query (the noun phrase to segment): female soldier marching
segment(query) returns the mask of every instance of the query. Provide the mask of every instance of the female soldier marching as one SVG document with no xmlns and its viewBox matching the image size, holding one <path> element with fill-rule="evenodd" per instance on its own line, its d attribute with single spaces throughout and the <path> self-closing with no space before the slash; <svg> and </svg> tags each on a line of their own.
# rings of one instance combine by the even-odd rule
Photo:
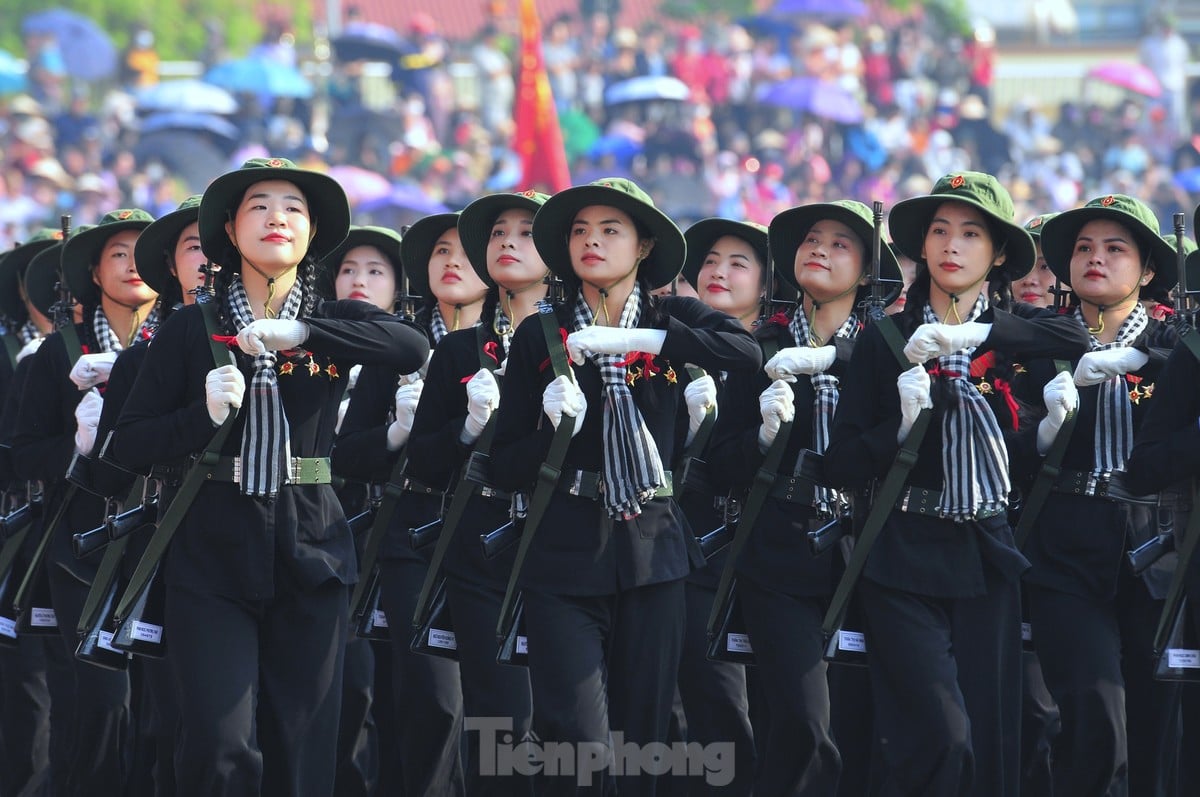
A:
<svg viewBox="0 0 1200 797">
<path fill-rule="evenodd" d="M 536 735 L 544 743 L 565 743 L 583 770 L 555 777 L 552 766 L 543 771 L 546 793 L 569 794 L 615 776 L 621 794 L 654 794 L 654 775 L 643 774 L 642 757 L 627 751 L 666 740 L 684 631 L 684 577 L 702 561 L 682 513 L 673 500 L 665 466 L 679 454 L 686 426 L 680 377 L 686 362 L 714 371 L 756 368 L 760 361 L 752 338 L 736 321 L 691 299 L 670 297 L 652 300 L 648 291 L 670 282 L 681 268 L 686 250 L 682 234 L 639 187 L 626 179 L 614 178 L 568 189 L 550 198 L 535 217 L 533 232 L 538 251 L 551 270 L 568 283 L 568 302 L 557 309 L 553 322 L 571 354 L 573 375 L 553 376 L 541 314 L 522 323 L 514 337 L 501 396 L 493 460 L 498 486 L 509 491 L 530 488 L 564 414 L 575 417 L 574 435 L 566 451 L 563 469 L 521 573 Z"/>
<path fill-rule="evenodd" d="M 150 310 L 157 296 L 137 272 L 133 250 L 140 231 L 154 220 L 145 210 L 125 209 L 107 213 L 96 226 L 78 232 L 63 245 L 61 276 L 83 308 L 83 322 L 68 326 L 48 337 L 33 359 L 22 396 L 13 443 L 13 463 L 19 478 L 42 480 L 46 486 L 48 518 L 60 502 L 74 495 L 48 542 L 46 562 L 58 627 L 74 673 L 71 695 L 51 695 L 55 706 L 74 706 L 67 745 L 68 771 L 52 775 L 74 793 L 102 793 L 124 783 L 129 774 L 130 685 L 128 672 L 101 670 L 72 657 L 78 641 L 75 632 L 100 556 L 76 559 L 69 546 L 72 533 L 93 528 L 104 515 L 104 501 L 94 494 L 69 488 L 64 477 L 73 455 L 91 455 L 103 399 L 97 389 L 105 384 L 117 354 L 150 329 Z"/>
<path fill-rule="evenodd" d="M 451 659 L 421 655 L 410 650 L 412 632 L 409 623 L 428 568 L 429 550 L 414 550 L 408 530 L 437 520 L 444 498 L 445 482 L 427 482 L 410 475 L 409 467 L 419 458 L 414 457 L 403 467 L 402 492 L 379 554 L 381 606 L 389 622 L 392 656 L 393 711 L 398 739 L 399 774 L 405 794 L 456 795 L 464 793 L 460 746 L 462 718 L 462 699 L 458 664 Z M 363 367 L 334 448 L 333 464 L 340 475 L 364 481 L 385 484 L 408 454 L 407 445 L 425 380 L 413 369 Z M 411 290 L 427 298 L 417 318 L 436 348 L 455 330 L 473 328 L 479 320 L 488 288 L 468 262 L 457 229 L 458 213 L 425 216 L 405 231 L 399 254 Z"/>
<path fill-rule="evenodd" d="M 1179 685 L 1154 681 L 1152 639 L 1170 575 L 1154 567 L 1138 578 L 1124 564 L 1126 550 L 1150 539 L 1157 532 L 1154 499 L 1134 499 L 1123 483 L 1135 433 L 1154 402 L 1156 378 L 1177 338 L 1173 329 L 1149 317 L 1139 298 L 1170 289 L 1177 280 L 1176 253 L 1158 234 L 1159 222 L 1146 204 L 1125 195 L 1110 195 L 1058 215 L 1043 226 L 1042 245 L 1055 276 L 1071 289 L 1078 303 L 1066 317 L 1089 334 L 1090 350 L 1079 358 L 1074 373 L 1054 374 L 1050 363 L 1030 364 L 1029 384 L 1042 386 L 1047 415 L 1037 430 L 1037 449 L 1044 454 L 1051 446 L 1067 411 L 1079 407 L 1054 488 L 1037 518 L 1025 552 L 1033 566 L 1027 577 L 1034 642 L 1048 687 L 1061 711 L 1062 730 L 1053 745 L 1051 761 L 1055 795 L 1100 795 L 1118 792 L 1155 797 L 1172 793 L 1177 754 Z"/>
<path fill-rule="evenodd" d="M 180 735 L 176 755 L 176 783 L 182 794 L 242 793 L 327 794 L 332 788 L 347 605 L 345 587 L 357 577 L 353 540 L 329 482 L 328 459 L 345 372 L 356 362 L 388 364 L 414 371 L 426 357 L 427 345 L 421 333 L 360 302 L 317 303 L 315 258 L 332 250 L 347 234 L 350 208 L 337 182 L 281 159 L 252 159 L 215 180 L 205 192 L 198 219 L 204 253 L 223 266 L 218 279 L 219 325 L 240 350 L 232 364 L 213 364 L 209 334 L 199 308 L 180 309 L 160 330 L 119 421 L 112 445 L 117 459 L 131 467 L 177 463 L 206 446 L 245 396 L 246 409 L 233 420 L 226 444 L 182 522 L 165 560 L 166 622 L 172 633 L 170 664 L 180 708 Z"/>
<path fill-rule="evenodd" d="M 939 178 L 931 194 L 899 203 L 888 219 L 893 245 L 919 263 L 904 311 L 892 318 L 908 342 L 903 353 L 910 362 L 936 361 L 931 373 L 922 364 L 904 370 L 879 327 L 871 326 L 858 341 L 844 379 L 824 465 L 831 483 L 856 488 L 885 475 L 923 408 L 932 407 L 932 418 L 904 487 L 866 561 L 857 593 L 866 620 L 876 732 L 881 740 L 884 790 L 931 795 L 1016 794 L 1019 767 L 1020 645 L 1018 578 L 1028 565 L 1015 547 L 1005 514 L 1009 490 L 1009 445 L 1021 418 L 1007 394 L 1013 356 L 1069 356 L 1085 346 L 1083 330 L 1047 311 L 1027 308 L 1028 320 L 991 305 L 985 288 L 989 273 L 1007 298 L 1007 283 L 1033 266 L 1034 248 L 1026 232 L 1014 224 L 1011 198 L 991 175 L 968 172 Z"/>
</svg>

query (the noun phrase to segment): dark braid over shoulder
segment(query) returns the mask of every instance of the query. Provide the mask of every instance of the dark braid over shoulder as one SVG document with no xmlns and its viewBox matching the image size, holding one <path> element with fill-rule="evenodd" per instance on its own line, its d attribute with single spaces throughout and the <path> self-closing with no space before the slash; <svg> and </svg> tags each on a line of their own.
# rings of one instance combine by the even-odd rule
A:
<svg viewBox="0 0 1200 797">
<path fill-rule="evenodd" d="M 317 283 L 318 265 L 314 257 L 310 254 L 306 254 L 304 259 L 298 267 L 299 271 L 297 277 L 301 282 L 303 299 L 300 314 L 301 318 L 312 316 L 317 303 L 320 299 Z"/>
</svg>

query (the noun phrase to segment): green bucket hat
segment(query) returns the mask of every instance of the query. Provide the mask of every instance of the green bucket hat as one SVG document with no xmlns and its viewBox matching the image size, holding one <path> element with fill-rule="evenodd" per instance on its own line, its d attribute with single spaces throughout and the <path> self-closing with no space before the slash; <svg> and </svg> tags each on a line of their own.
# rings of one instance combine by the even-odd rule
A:
<svg viewBox="0 0 1200 797">
<path fill-rule="evenodd" d="M 1158 219 L 1146 204 L 1130 196 L 1116 194 L 1095 198 L 1082 207 L 1062 212 L 1045 224 L 1042 234 L 1042 248 L 1048 264 L 1055 275 L 1063 284 L 1070 285 L 1070 263 L 1079 231 L 1089 220 L 1104 219 L 1114 221 L 1129 229 L 1137 242 L 1142 258 L 1149 256 L 1154 268 L 1154 277 L 1140 290 L 1140 295 L 1151 296 L 1160 291 L 1169 291 L 1178 279 L 1175 248 L 1161 237 Z"/>
<path fill-rule="evenodd" d="M 776 214 L 769 226 L 769 239 L 774 271 L 777 280 L 801 292 L 794 270 L 795 255 L 808 232 L 819 220 L 828 219 L 840 222 L 850 228 L 862 240 L 866 268 L 869 272 L 874 226 L 872 210 L 866 204 L 853 200 L 838 200 L 830 203 L 817 203 L 795 207 Z M 881 241 L 880 254 L 880 278 L 885 281 L 885 300 L 888 304 L 898 296 L 903 284 L 903 278 L 896 255 L 887 241 Z M 870 293 L 870 285 L 859 287 L 857 296 L 860 300 Z"/>
<path fill-rule="evenodd" d="M 655 206 L 650 196 L 633 182 L 625 178 L 613 177 L 566 189 L 552 196 L 537 213 L 533 230 L 535 244 L 544 261 L 552 271 L 566 282 L 577 283 L 578 279 L 572 268 L 568 245 L 569 229 L 578 211 L 586 207 L 600 205 L 616 207 L 629 215 L 649 230 L 655 241 L 654 248 L 639 266 L 639 278 L 652 289 L 669 284 L 681 270 L 686 256 L 686 244 L 683 234 L 673 220 Z"/>
<path fill-rule="evenodd" d="M 169 265 L 169 256 L 173 257 L 178 239 L 184 228 L 198 220 L 202 195 L 192 195 L 185 199 L 176 210 L 165 214 L 144 229 L 135 244 L 135 258 L 140 277 L 157 293 L 163 294 L 170 284 L 172 277 Z"/>
<path fill-rule="evenodd" d="M 770 260 L 768 248 L 768 230 L 766 226 L 752 222 L 740 221 L 717 217 L 711 217 L 697 221 L 685 230 L 686 254 L 682 271 L 683 277 L 694 287 L 698 289 L 697 280 L 705 259 L 713 244 L 722 237 L 731 236 L 742 239 L 753 247 L 764 269 L 770 268 Z"/>
<path fill-rule="evenodd" d="M 921 253 L 925 233 L 936 207 L 947 201 L 959 201 L 974 207 L 1001 227 L 1003 240 L 995 243 L 1003 247 L 1006 257 L 1002 267 L 1012 280 L 1021 278 L 1032 269 L 1036 259 L 1036 250 L 1028 232 L 1014 222 L 1014 208 L 1011 196 L 995 177 L 984 173 L 967 171 L 944 176 L 938 179 L 929 195 L 910 198 L 897 203 L 889 213 L 888 224 L 893 247 L 917 262 L 924 262 Z"/>
<path fill-rule="evenodd" d="M 51 317 L 53 305 L 59 300 L 60 263 L 62 251 L 64 246 L 63 242 L 55 242 L 50 246 L 41 250 L 28 263 L 24 276 L 24 286 L 30 301 L 37 310 L 47 317 Z"/>
<path fill-rule="evenodd" d="M 458 225 L 461 242 L 474 270 L 488 286 L 494 287 L 496 283 L 490 276 L 487 269 L 486 250 L 492 227 L 497 217 L 506 210 L 517 208 L 528 210 L 536 214 L 549 198 L 548 194 L 528 190 L 519 192 L 493 194 L 478 198 L 462 210 Z"/>
<path fill-rule="evenodd" d="M 63 238 L 61 229 L 44 228 L 39 230 L 27 241 L 11 250 L 0 261 L 0 312 L 10 321 L 18 325 L 24 324 L 28 319 L 28 313 L 19 293 L 19 285 L 31 261 L 36 255 L 61 242 Z"/>
<path fill-rule="evenodd" d="M 391 265 L 398 292 L 402 275 L 401 260 L 402 237 L 390 228 L 375 226 L 363 226 L 351 225 L 344 241 L 320 260 L 317 287 L 322 296 L 332 299 L 336 298 L 336 280 L 342 260 L 349 251 L 360 246 L 373 246 L 383 254 Z"/>
<path fill-rule="evenodd" d="M 117 209 L 105 214 L 96 225 L 76 231 L 65 243 L 61 254 L 63 276 L 76 300 L 86 305 L 98 303 L 100 299 L 99 291 L 91 276 L 92 270 L 100 258 L 104 245 L 113 235 L 126 230 L 143 230 L 154 221 L 154 217 L 143 209 Z"/>
<path fill-rule="evenodd" d="M 1035 243 L 1039 241 L 1042 233 L 1042 228 L 1045 223 L 1060 214 L 1056 212 L 1051 212 L 1038 215 L 1031 218 L 1023 225 L 1023 229 L 1035 240 Z"/>
<path fill-rule="evenodd" d="M 404 276 L 408 278 L 410 294 L 425 298 L 430 298 L 429 289 L 428 261 L 439 238 L 448 230 L 456 227 L 461 214 L 457 212 L 428 215 L 418 220 L 405 231 L 400 246 L 400 255 Z"/>
<path fill-rule="evenodd" d="M 333 250 L 345 237 L 350 225 L 350 207 L 345 191 L 336 180 L 323 173 L 298 168 L 292 161 L 281 158 L 254 158 L 244 162 L 241 167 L 217 177 L 205 190 L 200 208 L 199 223 L 202 248 L 206 255 L 218 262 L 233 245 L 225 229 L 225 224 L 233 215 L 245 192 L 252 184 L 267 180 L 284 180 L 294 183 L 304 193 L 311 216 L 316 225 L 316 232 L 309 246 L 309 252 L 317 261 Z M 235 263 L 222 263 L 222 267 L 240 270 L 240 260 Z"/>
</svg>

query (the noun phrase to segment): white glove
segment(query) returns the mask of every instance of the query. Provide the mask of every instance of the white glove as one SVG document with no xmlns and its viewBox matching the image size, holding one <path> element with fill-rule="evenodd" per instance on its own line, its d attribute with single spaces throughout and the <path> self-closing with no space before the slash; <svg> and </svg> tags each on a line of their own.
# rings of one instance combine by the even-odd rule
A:
<svg viewBox="0 0 1200 797">
<path fill-rule="evenodd" d="M 488 420 L 499 404 L 500 394 L 498 383 L 490 370 L 482 368 L 467 382 L 466 389 L 468 404 L 468 412 L 460 438 L 465 445 L 472 445 L 479 438 Z"/>
<path fill-rule="evenodd" d="M 75 410 L 75 416 L 77 423 L 77 430 L 75 434 L 75 449 L 80 455 L 88 456 L 94 447 L 103 403 L 102 397 L 94 390 L 89 390 L 82 398 Z"/>
<path fill-rule="evenodd" d="M 581 390 L 569 375 L 558 376 L 548 384 L 543 394 L 543 410 L 556 430 L 564 414 L 576 418 L 572 436 L 577 435 L 583 425 L 587 408 L 586 398 Z"/>
<path fill-rule="evenodd" d="M 967 322 L 959 325 L 941 324 L 923 324 L 916 329 L 904 348 L 904 353 L 909 361 L 915 364 L 921 364 L 935 357 L 949 354 L 978 346 L 984 342 L 991 330 L 991 323 Z"/>
<path fill-rule="evenodd" d="M 74 365 L 69 375 L 69 379 L 82 391 L 107 382 L 110 373 L 117 356 L 117 352 L 105 352 L 107 353 L 87 354 L 81 355 Z"/>
<path fill-rule="evenodd" d="M 902 444 L 907 437 L 917 417 L 922 409 L 932 408 L 931 389 L 931 381 L 929 375 L 922 366 L 916 365 L 898 375 L 897 386 L 900 400 L 901 420 L 897 435 L 897 442 Z"/>
<path fill-rule="evenodd" d="M 717 407 L 717 390 L 715 382 L 710 375 L 706 374 L 701 377 L 690 382 L 684 389 L 684 396 L 689 416 L 689 426 L 685 445 L 690 444 L 707 415 L 710 408 L 716 413 Z"/>
<path fill-rule="evenodd" d="M 795 413 L 794 400 L 792 387 L 786 382 L 777 378 L 760 394 L 759 401 L 762 422 L 758 435 L 758 443 L 761 451 L 765 453 L 779 433 L 782 423 L 793 421 Z"/>
<path fill-rule="evenodd" d="M 18 353 L 16 359 L 18 363 L 26 357 L 31 355 L 37 351 L 45 340 L 45 337 L 35 337 L 23 346 Z"/>
<path fill-rule="evenodd" d="M 588 356 L 596 354 L 620 355 L 632 352 L 644 352 L 654 355 L 661 353 L 667 331 L 654 329 L 607 327 L 594 325 L 568 335 L 566 343 L 571 361 L 577 364 L 582 364 Z"/>
<path fill-rule="evenodd" d="M 790 347 L 779 350 L 764 366 L 764 371 L 770 379 L 795 383 L 797 375 L 804 374 L 810 375 L 824 372 L 832 366 L 836 359 L 836 348 L 832 345 L 817 347 Z"/>
<path fill-rule="evenodd" d="M 214 426 L 220 426 L 228 417 L 232 408 L 241 408 L 245 387 L 245 379 L 240 370 L 234 365 L 226 365 L 209 371 L 206 377 L 207 410 Z"/>
<path fill-rule="evenodd" d="M 260 319 L 252 322 L 241 329 L 237 336 L 237 343 L 245 354 L 253 356 L 264 354 L 269 351 L 284 351 L 296 348 L 306 340 L 309 334 L 308 326 L 302 321 L 286 319 Z"/>
<path fill-rule="evenodd" d="M 419 379 L 401 384 L 396 391 L 394 409 L 395 419 L 389 426 L 387 430 L 387 447 L 389 451 L 397 451 L 406 444 L 413 425 L 415 415 L 424 384 L 423 379 Z"/>
<path fill-rule="evenodd" d="M 1119 347 L 1111 349 L 1086 352 L 1080 359 L 1074 373 L 1074 383 L 1079 386 L 1087 386 L 1102 383 L 1115 376 L 1138 371 L 1148 363 L 1149 357 L 1146 353 L 1131 347 Z"/>
<path fill-rule="evenodd" d="M 347 391 L 352 391 L 355 387 L 362 370 L 362 364 L 356 364 L 351 367 L 348 374 Z"/>
<path fill-rule="evenodd" d="M 1070 373 L 1060 372 L 1043 387 L 1043 398 L 1048 414 L 1040 421 L 1037 432 L 1037 445 L 1039 454 L 1044 455 L 1049 449 L 1069 413 L 1078 407 L 1079 395 Z"/>
</svg>

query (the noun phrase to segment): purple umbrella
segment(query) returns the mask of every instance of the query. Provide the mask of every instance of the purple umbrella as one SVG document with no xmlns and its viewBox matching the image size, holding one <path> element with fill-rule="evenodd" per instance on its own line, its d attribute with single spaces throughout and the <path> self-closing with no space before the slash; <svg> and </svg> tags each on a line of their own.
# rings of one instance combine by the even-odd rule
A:
<svg viewBox="0 0 1200 797">
<path fill-rule="evenodd" d="M 426 194 L 419 185 L 411 183 L 398 183 L 393 185 L 391 191 L 383 196 L 361 202 L 355 209 L 356 214 L 366 214 L 374 224 L 399 229 L 427 215 L 449 212 L 449 208 Z"/>
<path fill-rule="evenodd" d="M 866 16 L 868 12 L 866 4 L 860 0 L 778 0 L 766 13 L 771 16 L 799 15 L 829 19 L 834 18 L 857 18 Z"/>
<path fill-rule="evenodd" d="M 855 124 L 863 121 L 864 115 L 860 100 L 836 83 L 809 77 L 798 77 L 763 86 L 758 93 L 758 99 L 761 103 L 809 113 L 819 117 L 845 124 Z"/>
<path fill-rule="evenodd" d="M 1142 64 L 1124 61 L 1114 60 L 1100 63 L 1088 70 L 1085 77 L 1152 98 L 1156 98 L 1162 95 L 1162 86 L 1154 72 Z"/>
<path fill-rule="evenodd" d="M 66 72 L 73 77 L 88 81 L 103 79 L 113 74 L 117 65 L 117 50 L 110 37 L 91 18 L 59 7 L 28 14 L 21 23 L 21 30 L 24 35 L 40 35 L 53 36 L 59 44 Z"/>
</svg>

